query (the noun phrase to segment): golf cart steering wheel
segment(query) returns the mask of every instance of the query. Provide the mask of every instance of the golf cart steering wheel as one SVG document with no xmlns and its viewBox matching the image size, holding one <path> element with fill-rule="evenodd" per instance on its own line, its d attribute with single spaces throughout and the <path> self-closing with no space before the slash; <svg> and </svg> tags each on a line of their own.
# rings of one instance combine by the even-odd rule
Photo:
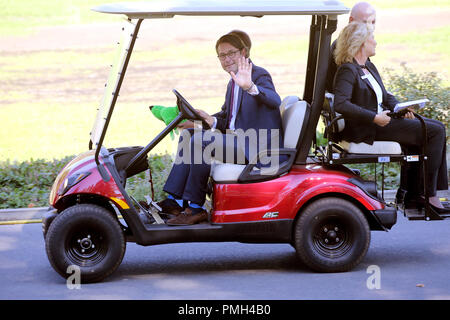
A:
<svg viewBox="0 0 450 320">
<path fill-rule="evenodd" d="M 173 92 L 177 98 L 177 104 L 178 108 L 185 118 L 191 120 L 200 120 L 202 123 L 204 129 L 206 130 L 210 129 L 210 126 L 186 100 L 176 89 L 172 89 Z"/>
</svg>

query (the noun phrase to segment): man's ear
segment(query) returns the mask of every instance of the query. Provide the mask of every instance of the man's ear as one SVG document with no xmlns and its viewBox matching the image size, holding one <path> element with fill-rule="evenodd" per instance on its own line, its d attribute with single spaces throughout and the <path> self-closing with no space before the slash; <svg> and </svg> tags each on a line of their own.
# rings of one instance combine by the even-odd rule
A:
<svg viewBox="0 0 450 320">
<path fill-rule="evenodd" d="M 247 48 L 244 47 L 242 50 L 243 50 L 243 53 L 244 57 L 249 58 L 249 53 L 247 49 Z"/>
</svg>

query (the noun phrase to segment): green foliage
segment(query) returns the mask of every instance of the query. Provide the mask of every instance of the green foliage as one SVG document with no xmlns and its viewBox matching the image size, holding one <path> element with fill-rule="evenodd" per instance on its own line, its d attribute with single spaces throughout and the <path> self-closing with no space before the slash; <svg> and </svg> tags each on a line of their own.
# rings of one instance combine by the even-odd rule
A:
<svg viewBox="0 0 450 320">
<path fill-rule="evenodd" d="M 152 155 L 149 160 L 149 165 L 151 170 L 154 192 L 154 200 L 160 200 L 166 197 L 163 191 L 163 187 L 172 166 L 172 158 L 167 154 L 162 154 L 160 155 Z M 152 197 L 151 186 L 149 181 L 150 179 L 149 171 L 147 170 L 127 179 L 126 192 L 139 201 L 144 200 L 146 195 Z"/>
<path fill-rule="evenodd" d="M 382 180 L 382 165 L 378 164 L 352 164 L 347 166 L 351 168 L 360 170 L 361 176 L 364 180 L 375 181 L 375 172 L 376 174 L 377 187 L 381 192 Z M 399 185 L 400 181 L 400 163 L 386 163 L 384 167 L 384 189 L 397 189 Z"/>
<path fill-rule="evenodd" d="M 62 159 L 49 161 L 41 159 L 21 162 L 0 162 L 0 209 L 9 208 L 17 208 L 31 206 L 43 206 L 48 205 L 48 199 L 51 187 L 57 175 L 62 169 L 73 157 L 69 156 Z"/>
<path fill-rule="evenodd" d="M 417 73 L 404 65 L 402 65 L 402 73 L 396 73 L 392 70 L 388 69 L 385 71 L 387 87 L 396 97 L 400 102 L 425 98 L 427 98 L 431 101 L 422 109 L 418 113 L 426 117 L 438 120 L 445 124 L 448 133 L 450 126 L 450 88 L 443 85 L 443 81 L 436 72 Z M 447 135 L 447 142 L 449 139 Z"/>
<path fill-rule="evenodd" d="M 51 188 L 56 177 L 63 168 L 75 156 L 67 156 L 62 159 L 49 161 L 41 159 L 10 163 L 10 161 L 0 162 L 0 209 L 11 208 L 20 208 L 36 206 L 48 206 L 48 200 Z M 153 155 L 149 157 L 149 163 L 152 170 L 152 176 L 154 185 L 155 199 L 159 199 L 163 197 L 163 193 L 162 188 L 172 164 L 171 157 L 167 154 L 162 155 Z M 148 181 L 148 170 L 130 178 L 127 182 L 127 192 L 139 200 L 144 200 L 144 195 L 151 195 L 150 185 Z"/>
</svg>

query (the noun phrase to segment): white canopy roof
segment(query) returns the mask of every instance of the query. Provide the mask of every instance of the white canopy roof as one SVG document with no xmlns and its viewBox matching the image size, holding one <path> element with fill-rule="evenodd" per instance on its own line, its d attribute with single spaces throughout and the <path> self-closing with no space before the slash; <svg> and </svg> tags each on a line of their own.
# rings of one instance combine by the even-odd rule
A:
<svg viewBox="0 0 450 320">
<path fill-rule="evenodd" d="M 168 0 L 164 1 L 138 2 L 125 2 L 102 5 L 91 9 L 98 12 L 113 14 L 124 14 L 133 19 L 164 18 L 170 18 L 175 15 L 196 16 L 256 16 L 258 17 L 266 15 L 310 15 L 314 14 L 325 15 L 336 15 L 349 13 L 349 9 L 339 1 L 331 0 L 255 0 L 185 0 Z"/>
</svg>

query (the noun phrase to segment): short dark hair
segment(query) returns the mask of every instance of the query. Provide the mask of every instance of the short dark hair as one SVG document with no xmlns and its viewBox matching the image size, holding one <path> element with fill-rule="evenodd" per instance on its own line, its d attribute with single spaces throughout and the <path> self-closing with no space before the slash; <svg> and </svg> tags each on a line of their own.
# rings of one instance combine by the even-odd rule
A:
<svg viewBox="0 0 450 320">
<path fill-rule="evenodd" d="M 230 34 L 238 36 L 243 42 L 246 48 L 249 50 L 251 49 L 251 44 L 252 46 L 251 40 L 249 36 L 246 32 L 239 30 L 233 30 L 228 33 L 229 34 Z"/>
<path fill-rule="evenodd" d="M 228 43 L 239 50 L 246 49 L 246 58 L 248 58 L 250 53 L 251 43 L 250 36 L 249 38 L 248 34 L 242 31 L 238 30 L 234 30 L 224 35 L 217 40 L 216 45 L 216 53 L 218 50 L 218 46 L 222 43 Z"/>
</svg>

